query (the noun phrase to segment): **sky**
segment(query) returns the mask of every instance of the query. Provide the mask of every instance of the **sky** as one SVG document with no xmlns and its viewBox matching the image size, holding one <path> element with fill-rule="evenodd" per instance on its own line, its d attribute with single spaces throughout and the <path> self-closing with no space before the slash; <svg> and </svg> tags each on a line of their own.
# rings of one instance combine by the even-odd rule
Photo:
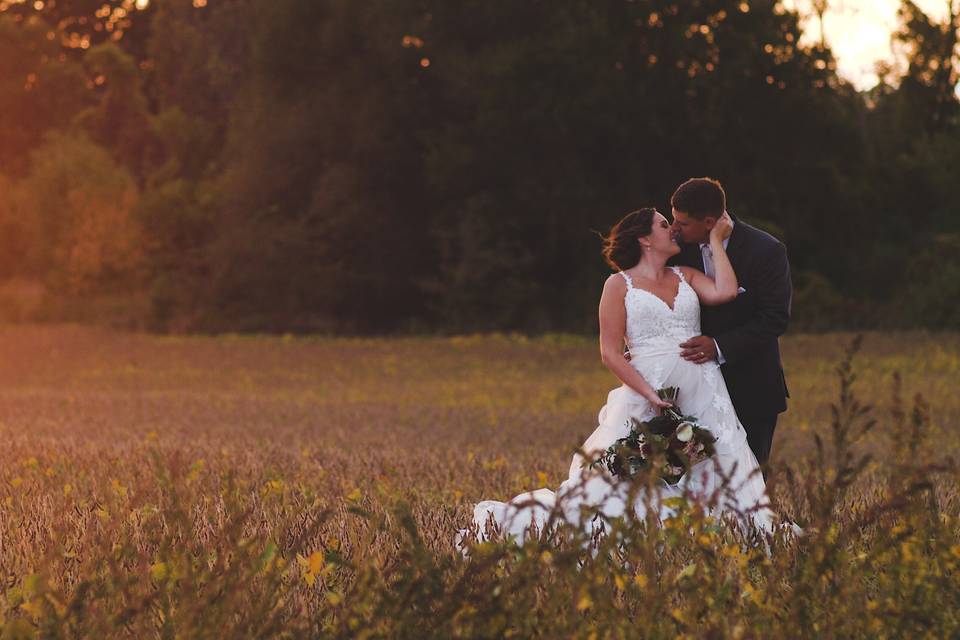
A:
<svg viewBox="0 0 960 640">
<path fill-rule="evenodd" d="M 877 60 L 895 61 L 890 35 L 897 27 L 897 10 L 901 0 L 832 0 L 824 21 L 824 28 L 827 40 L 837 60 L 839 73 L 850 81 L 859 89 L 868 89 L 877 84 L 878 79 L 874 69 Z M 946 17 L 949 0 L 914 0 L 917 5 L 929 15 L 939 21 Z M 815 17 L 804 22 L 804 41 L 810 42 L 819 40 L 820 29 Z M 798 9 L 802 15 L 810 14 L 811 0 L 784 0 L 784 6 Z"/>
</svg>

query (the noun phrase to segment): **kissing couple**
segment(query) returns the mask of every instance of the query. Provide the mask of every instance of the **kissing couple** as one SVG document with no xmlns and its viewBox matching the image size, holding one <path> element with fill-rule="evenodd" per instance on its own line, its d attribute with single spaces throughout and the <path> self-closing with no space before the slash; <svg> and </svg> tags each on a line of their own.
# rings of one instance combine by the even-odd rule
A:
<svg viewBox="0 0 960 640">
<path fill-rule="evenodd" d="M 598 426 L 574 456 L 567 478 L 556 491 L 544 488 L 526 492 L 505 503 L 487 500 L 474 506 L 473 528 L 479 541 L 487 538 L 486 527 L 493 521 L 504 535 L 520 541 L 532 532 L 541 531 L 561 511 L 564 520 L 587 528 L 588 535 L 607 518 L 619 518 L 631 510 L 641 519 L 654 503 L 661 521 L 673 513 L 663 499 L 680 496 L 711 503 L 713 515 L 736 514 L 744 524 L 772 534 L 776 520 L 768 504 L 763 466 L 767 465 L 778 415 L 786 410 L 787 389 L 782 368 L 778 337 L 785 332 L 790 315 L 792 290 L 786 247 L 777 239 L 728 213 L 723 186 L 712 178 L 693 178 L 680 185 L 671 197 L 672 223 L 653 207 L 627 213 L 604 238 L 602 255 L 614 273 L 605 281 L 599 303 L 600 355 L 603 363 L 623 384 L 612 390 L 599 414 Z M 629 434 L 632 425 L 655 418 L 668 408 L 695 417 L 714 436 L 713 455 L 692 465 L 675 486 L 662 481 L 655 496 L 638 496 L 603 467 L 589 463 Z M 680 390 L 674 402 L 657 392 L 670 387 Z"/>
</svg>

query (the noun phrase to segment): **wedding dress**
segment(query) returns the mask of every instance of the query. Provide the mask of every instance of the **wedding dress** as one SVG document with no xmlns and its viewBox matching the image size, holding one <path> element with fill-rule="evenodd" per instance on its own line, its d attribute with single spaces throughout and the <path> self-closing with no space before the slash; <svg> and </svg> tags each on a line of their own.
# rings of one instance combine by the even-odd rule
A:
<svg viewBox="0 0 960 640">
<path fill-rule="evenodd" d="M 773 532 L 773 515 L 767 504 L 765 483 L 731 402 L 718 363 L 695 364 L 680 357 L 680 343 L 700 334 L 700 304 L 696 293 L 685 280 L 679 267 L 672 267 L 680 282 L 672 307 L 652 293 L 634 286 L 628 274 L 620 272 L 628 285 L 624 300 L 626 312 L 626 336 L 631 364 L 654 389 L 677 387 L 680 413 L 693 416 L 716 437 L 716 455 L 692 467 L 675 487 L 662 482 L 654 496 L 629 491 L 629 482 L 617 481 L 600 465 L 591 468 L 586 462 L 629 433 L 631 417 L 646 421 L 659 413 L 646 399 L 625 384 L 611 391 L 599 415 L 599 425 L 574 457 L 567 478 L 556 492 L 543 488 L 521 494 L 506 503 L 486 499 L 475 506 L 473 518 L 479 542 L 485 540 L 491 519 L 503 534 L 521 542 L 531 531 L 542 532 L 548 524 L 562 521 L 584 527 L 591 536 L 605 519 L 624 516 L 629 508 L 640 518 L 645 518 L 648 506 L 658 511 L 660 521 L 672 515 L 669 498 L 681 496 L 706 501 L 715 494 L 720 497 L 713 514 L 736 513 L 762 531 Z M 458 544 L 469 531 L 465 529 L 457 535 Z"/>
</svg>

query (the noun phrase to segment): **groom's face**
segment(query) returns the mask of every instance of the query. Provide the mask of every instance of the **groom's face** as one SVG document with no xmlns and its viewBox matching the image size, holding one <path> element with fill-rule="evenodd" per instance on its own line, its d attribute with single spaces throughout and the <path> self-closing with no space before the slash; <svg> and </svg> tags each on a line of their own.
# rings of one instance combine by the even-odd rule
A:
<svg viewBox="0 0 960 640">
<path fill-rule="evenodd" d="M 673 232 L 679 241 L 688 244 L 697 244 L 706 243 L 709 239 L 709 235 L 711 230 L 716 223 L 716 219 L 711 216 L 707 216 L 703 220 L 699 220 L 685 213 L 674 208 L 672 211 L 674 221 L 672 227 Z"/>
</svg>

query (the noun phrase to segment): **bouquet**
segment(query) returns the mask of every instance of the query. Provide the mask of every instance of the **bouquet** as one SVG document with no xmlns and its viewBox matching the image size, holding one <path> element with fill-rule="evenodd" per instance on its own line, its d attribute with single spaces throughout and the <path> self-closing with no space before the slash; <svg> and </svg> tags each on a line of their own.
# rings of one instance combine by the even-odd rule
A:
<svg viewBox="0 0 960 640">
<path fill-rule="evenodd" d="M 613 475 L 628 478 L 654 465 L 660 477 L 671 485 L 675 485 L 692 466 L 714 455 L 716 439 L 708 429 L 700 425 L 696 417 L 680 415 L 676 409 L 679 391 L 675 386 L 657 390 L 658 397 L 673 404 L 658 416 L 646 421 L 631 418 L 629 436 L 616 440 L 591 466 L 604 465 Z"/>
</svg>

